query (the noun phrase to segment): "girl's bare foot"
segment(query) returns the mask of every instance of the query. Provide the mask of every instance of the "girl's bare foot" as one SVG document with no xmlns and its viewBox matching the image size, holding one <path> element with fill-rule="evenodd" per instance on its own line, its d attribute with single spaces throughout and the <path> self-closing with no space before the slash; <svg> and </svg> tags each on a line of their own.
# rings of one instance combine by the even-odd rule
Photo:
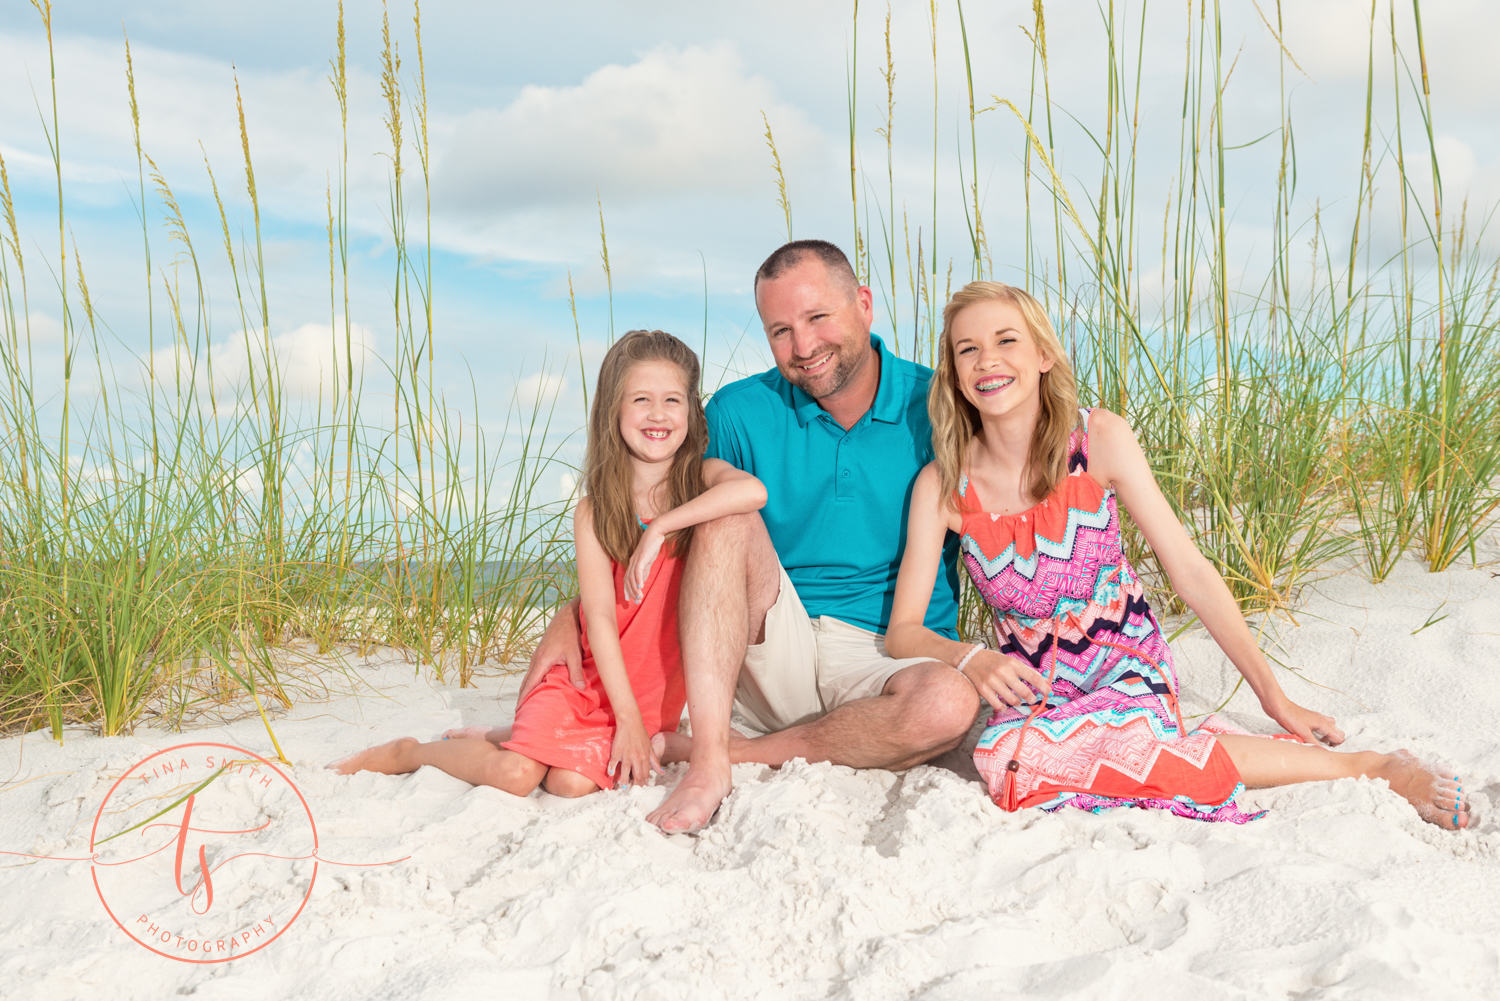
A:
<svg viewBox="0 0 1500 1001">
<path fill-rule="evenodd" d="M 373 771 L 388 774 L 399 774 L 409 770 L 401 766 L 401 758 L 406 750 L 417 745 L 418 741 L 410 737 L 403 737 L 356 753 L 331 763 L 328 768 L 340 774 L 348 775 L 361 771 Z"/>
<path fill-rule="evenodd" d="M 1469 803 L 1464 795 L 1459 777 L 1447 774 L 1423 762 L 1406 750 L 1399 750 L 1387 756 L 1387 763 L 1378 777 L 1385 778 L 1392 789 L 1409 801 L 1425 821 L 1450 830 L 1467 828 L 1470 824 Z"/>
<path fill-rule="evenodd" d="M 664 731 L 654 736 L 651 741 L 653 751 L 662 765 L 689 760 L 692 743 L 691 738 L 674 731 Z"/>
</svg>

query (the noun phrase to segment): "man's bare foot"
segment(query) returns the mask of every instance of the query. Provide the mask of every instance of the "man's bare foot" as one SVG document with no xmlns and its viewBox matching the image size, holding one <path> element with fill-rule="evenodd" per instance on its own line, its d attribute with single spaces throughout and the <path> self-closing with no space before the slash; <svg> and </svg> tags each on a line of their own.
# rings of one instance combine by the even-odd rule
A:
<svg viewBox="0 0 1500 1001">
<path fill-rule="evenodd" d="M 1450 830 L 1466 828 L 1470 823 L 1469 804 L 1463 792 L 1460 779 L 1453 775 L 1448 775 L 1425 763 L 1406 750 L 1399 750 L 1387 756 L 1387 765 L 1381 771 L 1380 777 L 1385 778 L 1392 789 L 1409 801 L 1425 821 Z"/>
<path fill-rule="evenodd" d="M 731 789 L 728 762 L 717 768 L 694 764 L 665 801 L 646 818 L 666 833 L 696 833 L 708 824 Z"/>
<path fill-rule="evenodd" d="M 403 737 L 367 749 L 337 760 L 326 767 L 344 776 L 361 771 L 373 771 L 388 774 L 402 774 L 409 769 L 401 767 L 400 759 L 404 751 L 410 747 L 415 746 L 420 742 L 410 737 Z"/>
<path fill-rule="evenodd" d="M 664 765 L 689 760 L 692 745 L 691 738 L 675 731 L 664 731 L 654 736 L 650 742 L 659 762 Z"/>
</svg>

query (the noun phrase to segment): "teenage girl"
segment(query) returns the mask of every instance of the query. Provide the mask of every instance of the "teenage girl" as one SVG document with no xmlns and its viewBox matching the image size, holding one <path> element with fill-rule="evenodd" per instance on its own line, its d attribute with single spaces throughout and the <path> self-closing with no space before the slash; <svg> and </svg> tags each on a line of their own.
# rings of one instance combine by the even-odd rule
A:
<svg viewBox="0 0 1500 1001">
<path fill-rule="evenodd" d="M 676 730 L 686 700 L 677 630 L 678 591 L 695 524 L 762 508 L 767 496 L 760 481 L 720 460 L 703 458 L 708 434 L 699 388 L 700 365 L 693 351 L 669 333 L 639 330 L 629 332 L 612 346 L 602 362 L 590 417 L 585 469 L 586 496 L 577 505 L 574 524 L 586 687 L 574 688 L 561 664 L 520 695 L 511 733 L 472 728 L 450 732 L 450 739 L 424 743 L 406 737 L 372 748 L 330 766 L 346 775 L 363 769 L 398 775 L 430 764 L 466 781 L 526 796 L 539 785 L 555 795 L 576 797 L 618 784 L 645 784 L 660 768 L 661 732 Z"/>
<path fill-rule="evenodd" d="M 1469 808 L 1458 778 L 1427 766 L 1405 751 L 1337 753 L 1317 745 L 1344 740 L 1334 720 L 1293 703 L 1277 683 L 1224 581 L 1197 549 L 1163 496 L 1128 423 L 1108 410 L 1078 410 L 1073 373 L 1042 306 L 1022 290 L 994 282 L 973 282 L 954 295 L 945 308 L 941 357 L 928 394 L 936 458 L 916 479 L 887 645 L 893 657 L 929 656 L 956 666 L 994 708 L 974 755 L 992 797 L 1003 809 L 1156 807 L 1195 819 L 1243 822 L 1252 818 L 1234 802 L 1239 789 L 1352 776 L 1382 777 L 1428 821 L 1450 829 L 1469 826 Z M 1287 731 L 1276 739 L 1239 733 L 1212 715 L 1188 731 L 1178 705 L 1178 683 L 1166 641 L 1121 546 L 1117 500 L 1121 500 L 1180 594 L 1254 691 L 1267 715 Z M 998 649 L 950 640 L 922 626 L 946 534 L 958 533 L 964 567 L 993 613 Z"/>
</svg>

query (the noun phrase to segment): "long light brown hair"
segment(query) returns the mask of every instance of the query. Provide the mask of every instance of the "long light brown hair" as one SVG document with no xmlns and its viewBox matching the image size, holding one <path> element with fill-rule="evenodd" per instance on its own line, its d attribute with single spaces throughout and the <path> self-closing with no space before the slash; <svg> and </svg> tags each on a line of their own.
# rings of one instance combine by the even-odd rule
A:
<svg viewBox="0 0 1500 1001">
<path fill-rule="evenodd" d="M 591 501 L 593 530 L 604 551 L 617 562 L 627 563 L 643 532 L 634 501 L 632 458 L 620 431 L 620 412 L 630 370 L 640 362 L 669 361 L 681 371 L 686 389 L 687 426 L 684 439 L 673 459 L 671 469 L 662 485 L 667 496 L 659 498 L 663 512 L 681 505 L 703 493 L 702 464 L 709 437 L 700 391 L 700 364 L 693 350 L 671 334 L 658 330 L 632 330 L 623 336 L 607 351 L 600 368 L 591 409 L 584 470 L 585 489 Z M 676 555 L 686 555 L 693 534 L 691 527 L 668 535 L 668 551 Z"/>
<path fill-rule="evenodd" d="M 1010 303 L 1020 311 L 1042 356 L 1052 361 L 1052 368 L 1040 374 L 1039 395 L 1040 409 L 1028 451 L 1024 482 L 1032 498 L 1040 500 L 1048 496 L 1067 474 L 1069 437 L 1078 420 L 1075 374 L 1042 304 L 1024 290 L 998 282 L 974 281 L 954 293 L 943 310 L 944 326 L 937 369 L 929 387 L 928 406 L 933 435 L 933 448 L 941 476 L 943 496 L 951 508 L 971 444 L 981 427 L 979 413 L 958 388 L 951 332 L 955 318 L 964 308 L 987 300 Z"/>
</svg>

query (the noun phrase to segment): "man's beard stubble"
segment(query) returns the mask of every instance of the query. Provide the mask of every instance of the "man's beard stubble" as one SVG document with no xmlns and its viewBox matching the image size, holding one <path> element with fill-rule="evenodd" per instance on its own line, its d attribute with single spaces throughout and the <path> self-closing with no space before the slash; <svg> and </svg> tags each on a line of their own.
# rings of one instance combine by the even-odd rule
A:
<svg viewBox="0 0 1500 1001">
<path fill-rule="evenodd" d="M 858 353 L 852 358 L 845 352 L 845 346 L 836 347 L 833 371 L 823 376 L 808 378 L 803 372 L 795 358 L 788 367 L 792 370 L 790 375 L 784 368 L 782 374 L 791 383 L 804 391 L 815 400 L 820 400 L 838 393 L 848 384 L 859 364 Z"/>
</svg>

